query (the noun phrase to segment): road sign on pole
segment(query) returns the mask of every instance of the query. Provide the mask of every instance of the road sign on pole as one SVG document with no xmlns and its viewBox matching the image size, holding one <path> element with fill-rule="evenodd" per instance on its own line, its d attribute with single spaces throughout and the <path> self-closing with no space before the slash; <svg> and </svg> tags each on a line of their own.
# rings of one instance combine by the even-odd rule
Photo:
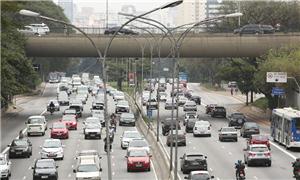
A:
<svg viewBox="0 0 300 180">
<path fill-rule="evenodd" d="M 266 82 L 271 83 L 287 83 L 287 72 L 267 72 L 266 77 Z"/>
<path fill-rule="evenodd" d="M 147 115 L 150 119 L 152 116 L 152 110 L 151 109 L 147 109 Z"/>
<path fill-rule="evenodd" d="M 285 92 L 283 88 L 277 87 L 273 87 L 272 90 L 272 95 L 281 96 L 285 94 Z"/>
</svg>

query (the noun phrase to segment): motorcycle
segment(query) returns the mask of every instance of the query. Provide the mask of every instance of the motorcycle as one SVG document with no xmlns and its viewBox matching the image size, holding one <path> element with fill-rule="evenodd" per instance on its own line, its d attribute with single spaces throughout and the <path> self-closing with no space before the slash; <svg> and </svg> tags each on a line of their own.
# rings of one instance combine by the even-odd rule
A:
<svg viewBox="0 0 300 180">
<path fill-rule="evenodd" d="M 236 178 L 238 180 L 245 180 L 246 179 L 244 170 L 240 170 Z"/>
<path fill-rule="evenodd" d="M 109 136 L 110 144 L 109 142 L 109 146 L 110 152 L 112 148 L 112 144 L 113 140 L 111 136 Z M 107 142 L 105 137 L 104 140 L 104 151 L 107 152 Z"/>
<path fill-rule="evenodd" d="M 55 108 L 55 107 L 50 107 L 49 110 L 52 116 L 53 112 L 54 114 Z"/>
</svg>

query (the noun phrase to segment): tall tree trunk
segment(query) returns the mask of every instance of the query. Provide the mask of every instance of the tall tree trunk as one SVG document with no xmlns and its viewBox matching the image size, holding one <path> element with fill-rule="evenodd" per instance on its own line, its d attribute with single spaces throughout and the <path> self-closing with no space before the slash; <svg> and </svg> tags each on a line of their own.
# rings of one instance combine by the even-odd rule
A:
<svg viewBox="0 0 300 180">
<path fill-rule="evenodd" d="M 248 100 L 248 92 L 246 92 L 246 103 L 247 107 L 249 103 Z"/>
<path fill-rule="evenodd" d="M 253 103 L 253 91 L 251 89 L 251 95 L 250 102 Z"/>
</svg>

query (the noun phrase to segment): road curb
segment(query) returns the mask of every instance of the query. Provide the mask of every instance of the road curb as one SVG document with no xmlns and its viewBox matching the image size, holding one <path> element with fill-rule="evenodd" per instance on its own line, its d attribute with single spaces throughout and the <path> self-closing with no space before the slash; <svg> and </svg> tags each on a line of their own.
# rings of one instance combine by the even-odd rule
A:
<svg viewBox="0 0 300 180">
<path fill-rule="evenodd" d="M 166 152 L 165 151 L 162 146 L 161 142 L 157 142 L 155 133 L 153 132 L 153 128 L 151 124 L 147 125 L 142 116 L 142 112 L 141 110 L 134 100 L 127 94 L 126 95 L 126 96 L 133 111 L 137 119 L 137 128 L 144 136 L 147 140 L 151 146 L 152 155 L 156 162 L 154 167 L 156 167 L 156 171 L 158 174 L 158 179 L 163 180 L 172 180 L 174 179 L 174 175 L 169 173 L 170 166 L 169 163 L 169 159 Z"/>
</svg>

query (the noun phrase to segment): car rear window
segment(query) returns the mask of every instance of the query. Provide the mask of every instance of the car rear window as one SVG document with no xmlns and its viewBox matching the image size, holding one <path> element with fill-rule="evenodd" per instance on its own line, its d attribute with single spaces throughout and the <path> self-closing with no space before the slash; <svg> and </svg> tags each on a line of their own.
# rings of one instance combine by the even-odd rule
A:
<svg viewBox="0 0 300 180">
<path fill-rule="evenodd" d="M 252 137 L 253 140 L 266 141 L 270 139 L 266 136 L 252 136 Z"/>
<path fill-rule="evenodd" d="M 255 123 L 245 123 L 245 127 L 248 128 L 258 128 L 258 125 Z"/>
<path fill-rule="evenodd" d="M 263 152 L 268 151 L 268 148 L 266 147 L 252 147 L 251 150 L 253 152 Z"/>
</svg>

